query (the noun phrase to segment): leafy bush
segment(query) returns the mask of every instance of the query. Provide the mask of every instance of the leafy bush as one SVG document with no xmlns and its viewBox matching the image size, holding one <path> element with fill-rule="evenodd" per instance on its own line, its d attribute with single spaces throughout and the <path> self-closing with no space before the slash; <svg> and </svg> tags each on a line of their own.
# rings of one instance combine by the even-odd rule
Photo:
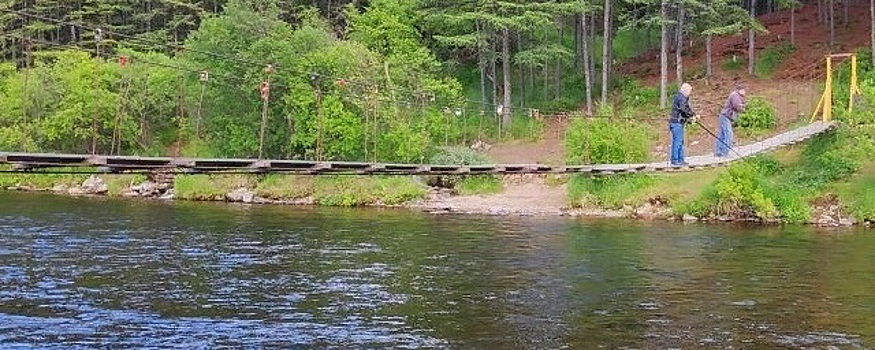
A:
<svg viewBox="0 0 875 350">
<path fill-rule="evenodd" d="M 756 77 L 767 78 L 771 76 L 783 60 L 789 55 L 793 53 L 797 48 L 788 42 L 784 42 L 768 47 L 760 52 L 754 68 Z"/>
<path fill-rule="evenodd" d="M 648 130 L 639 124 L 623 121 L 604 119 L 590 120 L 582 118 L 573 121 L 568 130 L 565 142 L 566 155 L 568 164 L 584 164 L 588 163 L 595 164 L 630 163 L 644 161 L 648 158 L 651 140 L 648 134 Z"/>
<path fill-rule="evenodd" d="M 480 165 L 489 164 L 491 161 L 487 156 L 483 154 L 466 147 L 438 147 L 436 153 L 430 158 L 430 163 L 434 165 Z"/>
<path fill-rule="evenodd" d="M 751 97 L 747 99 L 744 113 L 739 118 L 736 125 L 741 128 L 758 130 L 771 129 L 777 126 L 777 112 L 774 106 L 769 102 L 763 98 L 759 97 Z"/>
<path fill-rule="evenodd" d="M 764 180 L 764 176 L 756 165 L 750 162 L 744 162 L 731 165 L 726 173 L 721 174 L 712 186 L 705 190 L 699 199 L 689 205 L 685 210 L 697 216 L 718 215 L 731 215 L 769 219 L 778 217 L 780 213 L 774 201 L 766 196 L 769 186 Z"/>
</svg>

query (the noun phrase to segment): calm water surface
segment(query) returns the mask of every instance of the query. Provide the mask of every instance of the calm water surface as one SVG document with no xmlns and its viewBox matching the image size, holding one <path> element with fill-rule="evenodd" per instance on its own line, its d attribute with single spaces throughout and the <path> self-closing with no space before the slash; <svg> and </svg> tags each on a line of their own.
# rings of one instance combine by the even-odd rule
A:
<svg viewBox="0 0 875 350">
<path fill-rule="evenodd" d="M 63 198 L 45 195 L 0 193 L 0 348 L 307 348 L 591 349 L 606 348 L 863 349 L 875 345 L 875 235 L 873 231 L 818 231 L 808 228 L 757 228 L 544 218 L 435 217 L 406 211 L 313 209 Z"/>
</svg>

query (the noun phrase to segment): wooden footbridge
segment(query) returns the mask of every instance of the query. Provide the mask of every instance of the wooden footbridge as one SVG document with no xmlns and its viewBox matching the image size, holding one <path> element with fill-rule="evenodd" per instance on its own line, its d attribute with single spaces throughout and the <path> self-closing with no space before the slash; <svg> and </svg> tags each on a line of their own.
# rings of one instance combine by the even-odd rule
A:
<svg viewBox="0 0 875 350">
<path fill-rule="evenodd" d="M 699 156 L 687 158 L 689 165 L 684 167 L 672 167 L 666 162 L 569 166 L 556 166 L 519 164 L 511 165 L 441 165 L 395 164 L 352 162 L 324 162 L 289 160 L 227 159 L 212 159 L 61 154 L 43 154 L 0 152 L 0 165 L 12 165 L 5 172 L 48 172 L 52 168 L 75 168 L 84 173 L 133 173 L 166 172 L 189 174 L 208 173 L 270 173 L 316 175 L 341 174 L 366 175 L 455 175 L 502 174 L 576 174 L 609 175 L 615 174 L 690 171 L 724 165 L 742 159 L 801 142 L 818 134 L 828 131 L 835 125 L 827 121 L 818 121 L 759 142 L 735 148 L 729 157 Z"/>
</svg>

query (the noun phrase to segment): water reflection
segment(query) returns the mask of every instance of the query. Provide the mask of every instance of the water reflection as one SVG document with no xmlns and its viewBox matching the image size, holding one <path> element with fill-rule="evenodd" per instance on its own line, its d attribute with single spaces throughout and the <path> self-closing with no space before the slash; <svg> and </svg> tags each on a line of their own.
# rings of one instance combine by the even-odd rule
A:
<svg viewBox="0 0 875 350">
<path fill-rule="evenodd" d="M 870 232 L 816 232 L 807 228 L 755 228 L 539 218 L 434 217 L 403 211 L 239 206 L 84 199 L 0 193 L 0 347 L 33 346 L 61 348 L 143 347 L 200 348 L 252 346 L 274 348 L 499 348 L 504 349 L 589 348 L 865 348 L 875 341 L 875 258 L 869 249 L 875 242 Z"/>
</svg>

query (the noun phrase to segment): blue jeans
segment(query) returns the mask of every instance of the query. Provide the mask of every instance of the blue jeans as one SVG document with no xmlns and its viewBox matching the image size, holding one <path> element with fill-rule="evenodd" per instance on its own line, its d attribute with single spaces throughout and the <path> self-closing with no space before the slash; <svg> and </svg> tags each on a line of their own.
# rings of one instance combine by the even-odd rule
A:
<svg viewBox="0 0 875 350">
<path fill-rule="evenodd" d="M 731 148 L 733 148 L 733 140 L 734 136 L 732 124 L 729 118 L 722 116 L 719 119 L 719 127 L 717 133 L 718 139 L 715 144 L 715 155 L 719 157 L 724 157 L 728 155 Z"/>
<path fill-rule="evenodd" d="M 671 133 L 671 144 L 670 155 L 671 165 L 680 164 L 684 163 L 684 123 L 669 123 L 669 129 Z"/>
</svg>

